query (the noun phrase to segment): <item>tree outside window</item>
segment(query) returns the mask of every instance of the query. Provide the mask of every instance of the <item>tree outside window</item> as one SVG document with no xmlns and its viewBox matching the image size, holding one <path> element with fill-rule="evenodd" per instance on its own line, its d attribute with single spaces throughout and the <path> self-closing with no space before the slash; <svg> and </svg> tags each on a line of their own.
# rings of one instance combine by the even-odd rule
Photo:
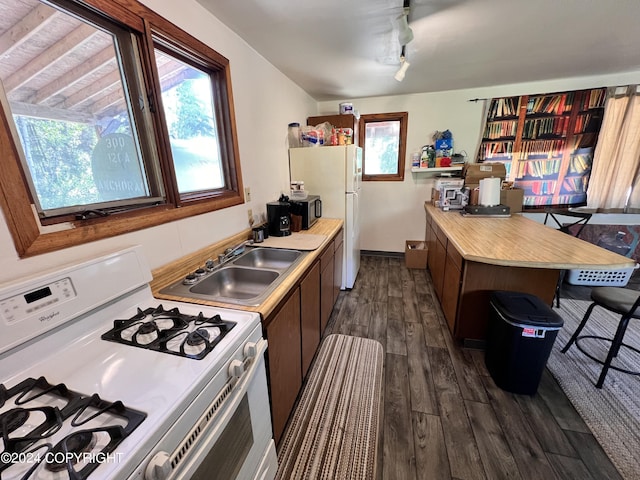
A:
<svg viewBox="0 0 640 480">
<path fill-rule="evenodd" d="M 359 143 L 363 148 L 363 181 L 403 181 L 406 149 L 406 134 L 408 118 L 408 112 L 360 115 Z"/>
</svg>

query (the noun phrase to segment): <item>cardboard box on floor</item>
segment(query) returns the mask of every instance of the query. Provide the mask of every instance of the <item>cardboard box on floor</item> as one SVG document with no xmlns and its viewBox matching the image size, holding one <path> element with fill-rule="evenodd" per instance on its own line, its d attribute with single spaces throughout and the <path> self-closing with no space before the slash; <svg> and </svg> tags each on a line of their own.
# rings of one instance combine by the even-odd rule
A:
<svg viewBox="0 0 640 480">
<path fill-rule="evenodd" d="M 424 241 L 407 240 L 405 246 L 405 259 L 406 267 L 412 269 L 426 269 L 427 263 L 428 250 Z"/>
</svg>

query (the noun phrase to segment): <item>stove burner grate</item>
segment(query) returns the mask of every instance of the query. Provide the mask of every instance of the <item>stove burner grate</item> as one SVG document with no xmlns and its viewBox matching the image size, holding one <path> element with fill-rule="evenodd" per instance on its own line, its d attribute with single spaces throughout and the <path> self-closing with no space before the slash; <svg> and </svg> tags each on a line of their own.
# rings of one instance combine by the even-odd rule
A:
<svg viewBox="0 0 640 480">
<path fill-rule="evenodd" d="M 178 308 L 164 310 L 163 305 L 142 310 L 138 307 L 136 315 L 126 320 L 114 320 L 114 328 L 102 335 L 101 339 L 198 360 L 205 357 L 235 325 L 235 322 L 223 321 L 218 313 L 212 317 L 208 318 L 201 312 L 196 315 L 181 313 Z M 165 322 L 165 329 L 159 324 Z"/>
<path fill-rule="evenodd" d="M 20 478 L 27 479 L 33 476 L 39 478 L 35 472 L 42 468 L 51 472 L 67 472 L 68 476 L 63 478 L 85 480 L 99 465 L 93 456 L 86 457 L 81 454 L 87 452 L 106 454 L 113 452 L 118 444 L 142 423 L 147 414 L 124 406 L 121 401 L 111 402 L 102 399 L 96 394 L 88 396 L 69 390 L 64 384 L 50 385 L 43 376 L 37 379 L 29 378 L 9 389 L 0 384 L 0 392 L 4 392 L 4 402 L 1 406 L 12 400 L 15 407 L 0 414 L 0 434 L 4 450 L 0 453 L 24 453 L 42 450 L 54 453 L 53 457 L 40 454 L 41 461 L 35 464 Z M 37 418 L 44 418 L 39 425 L 30 426 L 31 431 L 17 433 L 32 420 L 32 415 Z M 0 476 L 5 477 L 4 471 L 13 467 L 15 463 L 4 461 L 0 454 Z M 71 431 L 53 447 L 50 438 L 63 428 L 63 435 Z M 93 420 L 106 425 L 95 428 L 82 428 L 90 425 Z M 47 402 L 65 405 L 60 407 L 41 404 Z M 79 455 L 55 455 L 55 453 L 76 453 Z M 48 462 L 51 457 L 54 461 Z M 75 466 L 81 467 L 78 471 Z"/>
</svg>

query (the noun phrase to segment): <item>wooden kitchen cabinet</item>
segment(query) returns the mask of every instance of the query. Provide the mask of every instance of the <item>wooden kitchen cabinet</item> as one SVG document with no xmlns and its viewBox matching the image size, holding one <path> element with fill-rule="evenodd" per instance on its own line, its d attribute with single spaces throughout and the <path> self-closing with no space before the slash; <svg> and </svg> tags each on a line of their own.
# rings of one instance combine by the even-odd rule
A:
<svg viewBox="0 0 640 480">
<path fill-rule="evenodd" d="M 334 243 L 334 277 L 333 302 L 335 305 L 339 293 L 341 288 L 343 277 L 343 270 L 344 240 L 343 236 L 344 232 L 342 229 L 336 236 Z"/>
<path fill-rule="evenodd" d="M 321 336 L 320 323 L 320 261 L 316 261 L 305 276 L 300 285 L 300 306 L 301 348 L 302 373 L 303 379 L 306 375 L 319 345 Z"/>
<path fill-rule="evenodd" d="M 327 247 L 321 256 L 320 264 L 321 266 L 321 281 L 320 296 L 321 300 L 320 317 L 320 327 L 321 333 L 324 332 L 332 311 L 334 304 L 334 272 L 335 266 L 334 261 L 335 257 L 334 250 L 334 242 L 331 242 Z"/>
<path fill-rule="evenodd" d="M 316 126 L 325 122 L 329 123 L 336 128 L 349 128 L 353 130 L 352 142 L 357 145 L 358 144 L 359 124 L 358 120 L 354 115 L 344 114 L 338 114 L 334 115 L 330 115 L 307 117 L 307 126 Z"/>
<path fill-rule="evenodd" d="M 442 309 L 446 320 L 452 334 L 455 332 L 455 325 L 458 302 L 462 278 L 462 256 L 449 241 L 447 245 L 447 250 L 444 271 L 443 284 L 441 302 Z"/>
<path fill-rule="evenodd" d="M 425 241 L 427 248 L 427 265 L 430 272 L 432 272 L 434 267 L 435 255 L 436 252 L 435 241 L 436 236 L 431 222 L 432 218 L 428 213 L 427 215 L 426 229 L 425 236 Z"/>
<path fill-rule="evenodd" d="M 302 384 L 301 355 L 300 288 L 296 288 L 293 293 L 286 301 L 266 323 L 266 335 L 268 343 L 268 352 L 267 350 L 272 419 L 273 423 L 274 437 L 277 444 L 282 434 Z"/>
<path fill-rule="evenodd" d="M 432 233 L 433 257 L 430 266 L 430 270 L 433 284 L 436 295 L 441 302 L 443 290 L 446 256 L 447 239 L 435 223 L 432 226 Z"/>
<path fill-rule="evenodd" d="M 267 339 L 269 343 L 267 352 L 271 407 L 273 421 L 274 437 L 277 445 L 283 432 L 300 390 L 302 383 L 310 368 L 335 302 L 336 279 L 334 273 L 336 248 L 340 250 L 343 243 L 341 231 L 334 239 L 326 245 L 324 250 L 302 276 L 292 293 L 264 322 Z"/>
</svg>

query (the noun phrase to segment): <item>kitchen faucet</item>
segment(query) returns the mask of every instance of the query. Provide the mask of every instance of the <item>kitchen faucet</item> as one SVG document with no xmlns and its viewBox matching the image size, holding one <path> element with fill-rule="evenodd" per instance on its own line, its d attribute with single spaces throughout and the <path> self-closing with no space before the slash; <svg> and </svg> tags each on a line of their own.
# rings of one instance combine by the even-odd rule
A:
<svg viewBox="0 0 640 480">
<path fill-rule="evenodd" d="M 224 253 L 218 255 L 218 264 L 221 265 L 225 263 L 234 257 L 242 253 L 245 247 L 254 243 L 255 242 L 251 239 L 242 242 L 230 248 L 226 249 Z"/>
</svg>

